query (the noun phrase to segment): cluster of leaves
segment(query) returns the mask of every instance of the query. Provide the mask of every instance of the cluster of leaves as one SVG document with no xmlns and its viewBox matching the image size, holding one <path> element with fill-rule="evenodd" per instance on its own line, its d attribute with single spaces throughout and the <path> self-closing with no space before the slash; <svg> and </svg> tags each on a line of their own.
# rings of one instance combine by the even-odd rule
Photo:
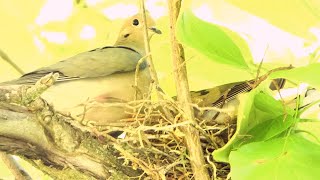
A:
<svg viewBox="0 0 320 180">
<path fill-rule="evenodd" d="M 262 84 L 249 93 L 240 96 L 240 105 L 238 110 L 237 125 L 237 129 L 231 140 L 223 147 L 217 150 L 212 153 L 213 158 L 217 161 L 231 163 L 231 179 L 313 179 L 319 174 L 318 170 L 320 159 L 320 148 L 319 141 L 315 136 L 313 140 L 305 138 L 304 133 L 298 130 L 297 124 L 303 120 L 300 116 L 302 109 L 286 107 L 282 102 L 274 99 L 270 94 L 270 90 L 266 88 L 266 84 Z M 205 55 L 212 61 L 242 69 L 249 72 L 253 72 L 252 56 L 249 55 L 250 50 L 244 40 L 236 33 L 222 26 L 206 22 L 199 19 L 187 10 L 179 15 L 177 34 L 180 41 L 185 45 L 192 48 Z M 320 88 L 320 79 L 315 77 L 320 71 L 320 63 L 312 63 L 307 66 L 296 68 L 289 70 L 278 71 L 271 74 L 269 78 L 284 78 L 297 83 L 305 82 L 313 87 Z M 223 74 L 223 70 L 219 73 Z"/>
</svg>

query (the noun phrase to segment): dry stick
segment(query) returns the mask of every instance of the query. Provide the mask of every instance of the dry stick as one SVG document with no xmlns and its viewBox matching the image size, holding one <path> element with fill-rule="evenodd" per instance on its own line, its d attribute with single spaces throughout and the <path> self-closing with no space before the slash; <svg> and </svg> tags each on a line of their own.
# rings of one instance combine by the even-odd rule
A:
<svg viewBox="0 0 320 180">
<path fill-rule="evenodd" d="M 181 5 L 181 0 L 168 0 L 169 13 L 170 19 L 170 27 L 172 54 L 173 64 L 175 69 L 174 74 L 178 98 L 180 105 L 184 112 L 183 121 L 191 121 L 195 124 L 193 109 L 190 105 L 191 103 L 191 99 L 189 91 L 189 87 L 188 83 L 186 65 L 181 66 L 185 62 L 183 49 L 182 45 L 178 43 L 175 34 L 177 17 L 178 17 Z M 191 165 L 194 177 L 197 180 L 209 180 L 209 177 L 201 146 L 199 132 L 193 127 L 189 125 L 181 128 L 181 130 L 185 135 L 184 139 L 188 150 Z"/>
<path fill-rule="evenodd" d="M 0 152 L 0 156 L 2 160 L 6 165 L 11 172 L 14 176 L 16 180 L 29 180 L 33 179 L 28 175 L 28 173 L 21 168 L 17 163 L 13 157 L 3 152 Z"/>
<path fill-rule="evenodd" d="M 19 67 L 11 60 L 7 54 L 0 49 L 0 57 L 5 61 L 11 65 L 14 69 L 22 75 L 23 74 L 24 74 L 23 70 Z"/>
<path fill-rule="evenodd" d="M 256 77 L 255 80 L 256 82 L 258 80 L 259 76 L 262 66 L 263 62 L 267 52 L 269 46 L 269 44 L 265 50 L 264 55 L 260 63 L 259 64 L 257 71 Z"/>
<path fill-rule="evenodd" d="M 133 156 L 133 155 L 126 151 L 119 145 L 115 143 L 113 143 L 113 147 L 119 151 L 125 158 L 129 159 L 133 162 L 139 165 L 140 168 L 147 174 L 152 177 L 155 177 L 155 179 L 160 179 L 156 177 L 158 177 L 158 173 L 154 170 L 149 167 L 147 163 L 142 160 L 139 159 Z"/>
<path fill-rule="evenodd" d="M 140 4 L 142 17 L 144 24 L 144 41 L 146 54 L 150 55 L 149 56 L 147 59 L 149 68 L 150 70 L 151 77 L 157 87 L 159 83 L 155 69 L 152 59 L 152 57 L 150 53 L 150 45 L 148 39 L 148 29 L 146 19 L 146 12 L 144 2 L 144 0 L 140 0 Z M 158 92 L 158 97 L 161 97 L 161 94 L 160 96 Z"/>
<path fill-rule="evenodd" d="M 153 83 L 156 87 L 156 90 L 157 96 L 159 100 L 163 100 L 164 98 L 158 89 L 159 89 L 159 82 L 155 68 L 153 63 L 151 54 L 150 53 L 150 45 L 148 39 L 148 29 L 146 21 L 146 11 L 144 3 L 144 0 L 140 0 L 140 10 L 142 15 L 144 27 L 144 39 L 145 49 L 145 53 L 149 55 L 149 56 L 147 59 L 149 69 L 150 71 L 152 81 L 153 79 Z M 173 119 L 173 117 L 169 112 L 167 109 L 163 108 L 162 109 L 167 119 Z"/>
</svg>

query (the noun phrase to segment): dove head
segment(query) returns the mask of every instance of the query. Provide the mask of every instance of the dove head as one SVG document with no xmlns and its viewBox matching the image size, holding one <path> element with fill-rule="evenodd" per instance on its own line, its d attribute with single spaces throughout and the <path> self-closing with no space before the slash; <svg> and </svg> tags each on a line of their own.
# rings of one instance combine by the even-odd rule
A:
<svg viewBox="0 0 320 180">
<path fill-rule="evenodd" d="M 115 44 L 117 46 L 125 46 L 133 49 L 144 55 L 145 54 L 144 39 L 144 31 L 143 20 L 141 14 L 137 14 L 133 16 L 126 20 L 120 31 L 119 36 Z M 147 23 L 146 23 L 148 31 L 148 40 L 156 33 L 161 35 L 161 31 L 156 28 L 155 27 L 155 23 L 148 13 L 146 15 L 146 19 Z"/>
</svg>

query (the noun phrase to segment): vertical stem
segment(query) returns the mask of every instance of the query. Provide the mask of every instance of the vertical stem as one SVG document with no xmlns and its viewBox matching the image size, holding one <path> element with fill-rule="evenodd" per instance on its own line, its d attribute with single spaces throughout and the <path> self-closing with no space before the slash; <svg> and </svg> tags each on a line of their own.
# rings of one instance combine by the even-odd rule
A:
<svg viewBox="0 0 320 180">
<path fill-rule="evenodd" d="M 155 82 L 153 82 L 156 88 L 156 92 L 157 94 L 158 100 L 162 100 L 164 99 L 162 95 L 159 91 L 158 89 L 159 87 L 159 82 L 155 68 L 153 62 L 152 57 L 150 53 L 150 45 L 148 39 L 148 29 L 146 19 L 146 11 L 144 3 L 144 0 L 140 0 L 140 10 L 144 23 L 144 36 L 145 52 L 148 57 L 147 58 L 151 79 Z M 166 117 L 171 120 L 173 118 L 171 114 L 166 108 L 162 108 L 163 111 Z"/>
<path fill-rule="evenodd" d="M 17 163 L 13 158 L 13 157 L 9 155 L 4 152 L 0 152 L 0 156 L 3 162 L 6 164 L 8 168 L 14 176 L 16 180 L 29 180 L 33 179 L 28 175 L 28 173 L 23 170 Z"/>
<path fill-rule="evenodd" d="M 151 77 L 157 87 L 159 84 L 159 83 L 153 62 L 152 57 L 150 53 L 150 45 L 148 39 L 148 29 L 146 19 L 146 12 L 144 2 L 144 0 L 140 0 L 140 9 L 142 17 L 144 24 L 144 36 L 145 52 L 148 56 L 147 59 L 150 71 L 150 73 Z M 159 99 L 162 99 L 162 97 L 157 90 L 158 95 L 157 93 Z"/>
<path fill-rule="evenodd" d="M 193 110 L 191 106 L 191 99 L 189 91 L 189 85 L 188 83 L 186 65 L 185 67 L 184 51 L 182 45 L 178 43 L 175 35 L 176 27 L 176 23 L 179 12 L 181 5 L 181 0 L 168 0 L 169 13 L 170 17 L 170 32 L 171 38 L 172 56 L 174 68 L 175 69 L 174 73 L 177 95 L 180 106 L 184 112 L 184 121 L 192 121 L 195 123 Z M 209 179 L 209 177 L 201 146 L 199 132 L 193 127 L 189 125 L 180 129 L 185 135 L 185 141 L 189 154 L 190 161 L 195 179 L 198 180 L 205 180 Z"/>
</svg>

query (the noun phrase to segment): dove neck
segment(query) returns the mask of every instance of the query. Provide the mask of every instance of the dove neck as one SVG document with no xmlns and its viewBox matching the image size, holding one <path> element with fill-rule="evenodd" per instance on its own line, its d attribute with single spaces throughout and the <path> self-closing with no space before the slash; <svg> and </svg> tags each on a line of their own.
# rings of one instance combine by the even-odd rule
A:
<svg viewBox="0 0 320 180">
<path fill-rule="evenodd" d="M 130 48 L 136 51 L 143 56 L 146 54 L 145 51 L 144 43 L 140 43 L 132 41 L 133 42 L 128 42 L 118 41 L 113 45 L 118 46 L 122 46 Z"/>
</svg>

